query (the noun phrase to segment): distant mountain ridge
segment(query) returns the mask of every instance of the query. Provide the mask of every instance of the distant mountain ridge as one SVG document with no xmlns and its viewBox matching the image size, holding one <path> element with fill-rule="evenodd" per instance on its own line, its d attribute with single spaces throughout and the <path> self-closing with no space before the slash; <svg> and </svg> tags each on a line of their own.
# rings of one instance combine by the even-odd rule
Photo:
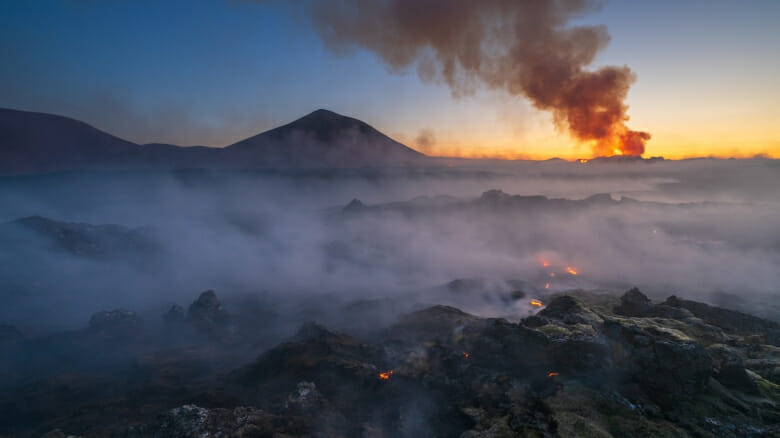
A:
<svg viewBox="0 0 780 438">
<path fill-rule="evenodd" d="M 362 121 L 325 110 L 318 110 L 288 124 L 259 134 L 223 148 L 197 146 L 187 147 L 156 143 L 140 145 L 109 134 L 80 121 L 57 115 L 0 108 L 0 174 L 28 174 L 63 171 L 82 170 L 165 168 L 227 168 L 254 169 L 258 168 L 375 167 L 422 164 L 426 156 L 390 138 Z"/>
</svg>

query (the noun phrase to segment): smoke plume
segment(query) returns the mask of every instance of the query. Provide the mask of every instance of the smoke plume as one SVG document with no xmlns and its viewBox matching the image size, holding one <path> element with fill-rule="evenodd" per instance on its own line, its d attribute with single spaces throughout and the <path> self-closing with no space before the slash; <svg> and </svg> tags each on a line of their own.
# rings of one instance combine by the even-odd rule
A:
<svg viewBox="0 0 780 438">
<path fill-rule="evenodd" d="M 607 45 L 609 38 L 605 26 L 570 26 L 568 21 L 598 8 L 598 3 L 590 0 L 480 0 L 304 0 L 304 9 L 327 46 L 338 53 L 359 47 L 374 52 L 395 72 L 414 66 L 424 81 L 446 81 L 455 96 L 469 93 L 481 86 L 504 91 L 514 96 L 525 96 L 538 109 L 552 112 L 557 126 L 568 130 L 575 139 L 591 144 L 596 155 L 642 155 L 650 133 L 630 130 L 625 124 L 628 119 L 625 99 L 635 76 L 627 66 L 607 66 L 592 70 L 587 69 L 597 53 Z"/>
</svg>

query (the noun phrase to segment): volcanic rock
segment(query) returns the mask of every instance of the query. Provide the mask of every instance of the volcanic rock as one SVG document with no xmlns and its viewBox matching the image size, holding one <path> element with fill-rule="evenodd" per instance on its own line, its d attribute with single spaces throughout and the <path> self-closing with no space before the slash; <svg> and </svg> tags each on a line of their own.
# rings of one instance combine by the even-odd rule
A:
<svg viewBox="0 0 780 438">
<path fill-rule="evenodd" d="M 68 435 L 63 432 L 59 429 L 55 429 L 50 431 L 43 435 L 42 436 L 41 438 L 80 438 L 80 437 L 73 435 Z"/>
<path fill-rule="evenodd" d="M 286 404 L 284 405 L 289 409 L 294 409 L 300 411 L 311 411 L 320 407 L 325 403 L 322 395 L 318 390 L 316 386 L 313 382 L 302 381 L 298 383 L 296 389 L 288 395 Z"/>
<path fill-rule="evenodd" d="M 97 332 L 115 334 L 130 334 L 135 332 L 142 327 L 143 323 L 141 318 L 133 311 L 122 309 L 98 312 L 92 315 L 89 321 L 89 329 Z"/>
<path fill-rule="evenodd" d="M 746 393 L 758 393 L 758 387 L 756 383 L 748 374 L 745 368 L 743 359 L 739 353 L 734 349 L 722 344 L 716 344 L 711 346 L 707 349 L 710 355 L 713 359 L 713 368 L 714 376 L 719 382 L 728 387 L 733 389 L 737 389 Z"/>
<path fill-rule="evenodd" d="M 406 314 L 390 327 L 346 334 L 315 323 L 305 323 L 295 335 L 247 362 L 243 343 L 194 343 L 192 348 L 159 352 L 157 344 L 105 342 L 98 349 L 70 351 L 91 340 L 92 331 L 79 331 L 45 341 L 79 358 L 120 345 L 133 366 L 122 365 L 118 382 L 110 371 L 102 378 L 65 376 L 17 389 L 16 396 L 0 394 L 0 410 L 10 414 L 0 418 L 0 435 L 34 436 L 57 427 L 88 436 L 162 437 L 299 436 L 443 436 L 481 437 L 500 436 L 608 436 L 780 437 L 779 348 L 765 343 L 766 324 L 746 327 L 739 324 L 715 325 L 724 308 L 701 313 L 672 305 L 650 305 L 638 291 L 627 293 L 621 304 L 615 296 L 579 291 L 554 297 L 536 316 L 515 322 L 499 318 L 482 318 L 449 306 L 434 306 Z M 206 292 L 191 307 L 186 319 L 213 317 L 224 311 L 213 293 Z M 24 425 L 24 418 L 46 419 L 46 424 Z M 660 312 L 678 312 L 683 318 L 654 317 Z M 240 358 L 234 362 L 226 360 L 238 351 Z M 95 320 L 114 320 L 104 315 Z M 119 385 L 109 390 L 106 382 Z"/>
<path fill-rule="evenodd" d="M 607 319 L 604 324 L 605 333 L 615 342 L 619 359 L 616 365 L 624 370 L 625 375 L 636 381 L 654 402 L 663 408 L 669 409 L 703 391 L 712 373 L 712 360 L 706 350 L 699 343 L 681 339 L 673 334 L 646 328 L 628 321 L 623 321 L 616 319 Z"/>
<path fill-rule="evenodd" d="M 344 207 L 342 208 L 342 212 L 347 213 L 354 212 L 358 212 L 366 208 L 365 204 L 363 202 L 356 198 L 354 198 L 351 202 Z"/>
<path fill-rule="evenodd" d="M 619 306 L 615 307 L 614 312 L 621 315 L 630 316 L 644 316 L 652 309 L 653 305 L 650 299 L 639 291 L 637 288 L 632 288 L 621 296 L 621 302 Z"/>
<path fill-rule="evenodd" d="M 193 405 L 184 405 L 173 409 L 162 415 L 156 422 L 128 429 L 124 434 L 124 438 L 179 438 L 202 437 L 249 437 L 282 436 L 299 436 L 309 431 L 310 428 L 303 419 L 290 416 L 280 417 L 252 407 L 239 407 L 232 409 L 208 409 Z"/>
<path fill-rule="evenodd" d="M 214 290 L 209 290 L 202 293 L 197 300 L 190 305 L 187 312 L 187 321 L 197 329 L 203 332 L 212 333 L 227 328 L 229 321 L 229 315 L 217 298 Z"/>
<path fill-rule="evenodd" d="M 184 322 L 186 318 L 185 311 L 180 305 L 174 305 L 164 314 L 163 318 L 166 323 L 179 323 Z"/>
<path fill-rule="evenodd" d="M 573 296 L 563 295 L 553 299 L 538 315 L 547 319 L 558 320 L 568 325 L 579 324 L 585 324 L 592 325 L 602 323 L 602 318 L 597 314 L 589 309 L 579 300 Z"/>
<path fill-rule="evenodd" d="M 780 346 L 780 324 L 736 311 L 707 305 L 707 304 L 678 298 L 675 296 L 671 296 L 663 303 L 666 305 L 685 309 L 708 324 L 714 325 L 722 329 L 742 334 L 759 334 L 764 337 L 765 343 L 776 346 Z"/>
<path fill-rule="evenodd" d="M 452 336 L 457 328 L 462 326 L 469 321 L 474 321 L 478 319 L 477 317 L 450 306 L 437 305 L 402 316 L 398 322 L 389 331 L 391 336 L 402 338 L 419 338 L 432 339 Z"/>
</svg>

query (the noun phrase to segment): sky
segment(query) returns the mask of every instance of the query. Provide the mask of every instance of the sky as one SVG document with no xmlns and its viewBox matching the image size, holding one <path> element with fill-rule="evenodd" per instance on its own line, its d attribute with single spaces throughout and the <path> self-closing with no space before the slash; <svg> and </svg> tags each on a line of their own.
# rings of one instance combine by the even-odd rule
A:
<svg viewBox="0 0 780 438">
<path fill-rule="evenodd" d="M 6 0 L 0 6 L 0 107 L 59 114 L 81 120 L 113 134 L 138 143 L 162 142 L 183 145 L 224 146 L 295 119 L 321 107 L 361 119 L 407 145 L 433 155 L 545 159 L 553 157 L 574 158 L 591 156 L 591 148 L 556 127 L 549 113 L 535 109 L 527 100 L 495 90 L 479 89 L 471 95 L 455 97 L 445 84 L 422 81 L 414 68 L 392 72 L 376 54 L 359 49 L 337 54 L 327 48 L 307 18 L 294 12 L 296 1 L 256 2 L 241 0 Z M 780 158 L 780 23 L 780 1 L 675 0 L 641 1 L 607 1 L 600 10 L 578 18 L 573 24 L 604 24 L 612 39 L 591 66 L 626 65 L 638 76 L 627 97 L 629 128 L 652 133 L 645 155 L 678 158 L 697 156 L 746 157 L 760 154 Z"/>
</svg>

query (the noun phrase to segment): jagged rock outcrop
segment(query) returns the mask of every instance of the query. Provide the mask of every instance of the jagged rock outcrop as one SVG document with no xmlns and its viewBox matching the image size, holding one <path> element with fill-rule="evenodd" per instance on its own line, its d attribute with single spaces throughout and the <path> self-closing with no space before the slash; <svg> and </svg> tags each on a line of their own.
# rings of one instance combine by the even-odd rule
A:
<svg viewBox="0 0 780 438">
<path fill-rule="evenodd" d="M 172 305 L 167 312 L 163 316 L 163 321 L 169 324 L 174 324 L 183 323 L 186 318 L 186 314 L 184 308 L 178 305 Z"/>
<path fill-rule="evenodd" d="M 224 330 L 229 326 L 229 314 L 222 306 L 213 290 L 209 290 L 202 293 L 197 300 L 190 305 L 187 312 L 186 320 L 201 332 L 212 333 Z"/>
<path fill-rule="evenodd" d="M 630 316 L 644 316 L 648 314 L 654 305 L 651 300 L 636 288 L 632 288 L 621 296 L 621 302 L 619 306 L 615 307 L 614 312 L 621 315 Z"/>
</svg>

